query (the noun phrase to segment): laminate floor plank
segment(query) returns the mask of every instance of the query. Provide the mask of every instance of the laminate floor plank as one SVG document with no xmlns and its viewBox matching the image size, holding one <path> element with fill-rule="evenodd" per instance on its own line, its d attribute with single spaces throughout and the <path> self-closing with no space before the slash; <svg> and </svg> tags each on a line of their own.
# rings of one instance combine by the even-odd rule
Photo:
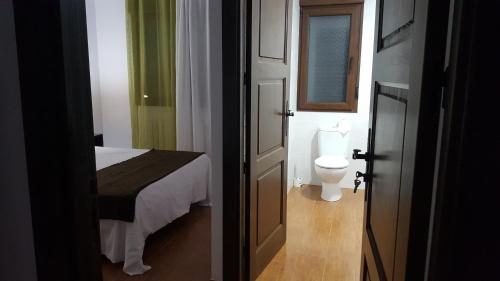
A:
<svg viewBox="0 0 500 281">
<path fill-rule="evenodd" d="M 361 246 L 364 200 L 364 191 L 360 190 L 354 195 L 352 189 L 342 189 L 343 196 L 341 200 L 336 202 L 323 201 L 320 197 L 321 187 L 317 186 L 307 185 L 299 189 L 294 188 L 288 195 L 287 224 L 287 241 L 285 245 L 277 254 L 259 277 L 257 281 L 358 281 L 361 262 Z"/>
</svg>

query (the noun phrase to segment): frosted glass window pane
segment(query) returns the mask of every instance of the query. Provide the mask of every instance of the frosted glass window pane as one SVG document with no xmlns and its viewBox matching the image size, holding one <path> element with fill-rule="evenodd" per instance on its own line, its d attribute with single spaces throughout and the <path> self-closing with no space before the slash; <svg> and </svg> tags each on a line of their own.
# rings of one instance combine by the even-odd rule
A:
<svg viewBox="0 0 500 281">
<path fill-rule="evenodd" d="M 310 17 L 308 59 L 307 97 L 308 103 L 342 103 L 346 102 L 346 90 L 347 66 L 349 54 L 349 40 L 351 15 L 338 15 L 336 16 L 318 16 Z"/>
</svg>

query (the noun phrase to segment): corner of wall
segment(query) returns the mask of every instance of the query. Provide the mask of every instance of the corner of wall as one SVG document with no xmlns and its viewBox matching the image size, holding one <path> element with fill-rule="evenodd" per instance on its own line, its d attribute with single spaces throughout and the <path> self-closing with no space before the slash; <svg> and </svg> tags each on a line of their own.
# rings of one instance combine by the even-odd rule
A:
<svg viewBox="0 0 500 281">
<path fill-rule="evenodd" d="M 102 128 L 104 139 L 104 145 L 109 146 L 127 148 L 132 148 L 132 134 L 129 96 L 128 67 L 126 29 L 125 0 L 108 0 L 104 1 L 88 0 L 86 1 L 93 3 L 95 7 L 95 52 L 96 69 L 97 73 L 95 82 L 98 86 L 101 109 L 102 119 Z"/>
<path fill-rule="evenodd" d="M 99 75 L 97 44 L 96 12 L 95 7 L 95 0 L 86 0 L 85 4 L 86 6 L 87 28 L 88 47 L 89 55 L 89 65 L 90 75 L 93 118 L 94 134 L 103 134 L 102 116 Z"/>
</svg>

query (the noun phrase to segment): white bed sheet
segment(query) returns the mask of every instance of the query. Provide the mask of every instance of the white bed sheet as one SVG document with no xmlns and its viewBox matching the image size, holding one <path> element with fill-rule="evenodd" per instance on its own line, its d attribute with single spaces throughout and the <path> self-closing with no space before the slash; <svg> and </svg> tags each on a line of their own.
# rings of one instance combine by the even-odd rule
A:
<svg viewBox="0 0 500 281">
<path fill-rule="evenodd" d="M 205 200 L 211 183 L 211 165 L 209 157 L 204 154 L 176 171 L 141 190 L 136 199 L 135 216 L 134 222 L 129 222 L 114 220 L 100 220 L 101 252 L 113 263 L 124 261 L 123 271 L 130 275 L 142 274 L 151 268 L 143 263 L 142 257 L 146 238 L 177 218 L 189 212 L 191 204 Z M 96 166 L 98 170 L 140 155 L 149 150 L 96 147 Z"/>
</svg>

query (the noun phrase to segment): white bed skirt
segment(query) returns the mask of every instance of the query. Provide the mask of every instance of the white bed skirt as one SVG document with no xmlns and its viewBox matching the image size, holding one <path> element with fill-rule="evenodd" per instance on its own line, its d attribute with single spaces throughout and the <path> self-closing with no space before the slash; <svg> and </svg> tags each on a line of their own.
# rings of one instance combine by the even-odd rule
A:
<svg viewBox="0 0 500 281">
<path fill-rule="evenodd" d="M 142 257 L 146 238 L 172 221 L 189 212 L 191 204 L 205 200 L 211 183 L 211 163 L 207 155 L 202 155 L 176 171 L 143 189 L 136 198 L 135 217 L 134 222 L 129 222 L 114 220 L 100 220 L 101 252 L 113 263 L 124 261 L 123 271 L 130 275 L 142 274 L 151 268 L 143 263 Z M 148 150 L 105 148 L 96 148 L 96 165 L 98 170 L 116 163 L 121 162 L 146 152 Z"/>
</svg>

